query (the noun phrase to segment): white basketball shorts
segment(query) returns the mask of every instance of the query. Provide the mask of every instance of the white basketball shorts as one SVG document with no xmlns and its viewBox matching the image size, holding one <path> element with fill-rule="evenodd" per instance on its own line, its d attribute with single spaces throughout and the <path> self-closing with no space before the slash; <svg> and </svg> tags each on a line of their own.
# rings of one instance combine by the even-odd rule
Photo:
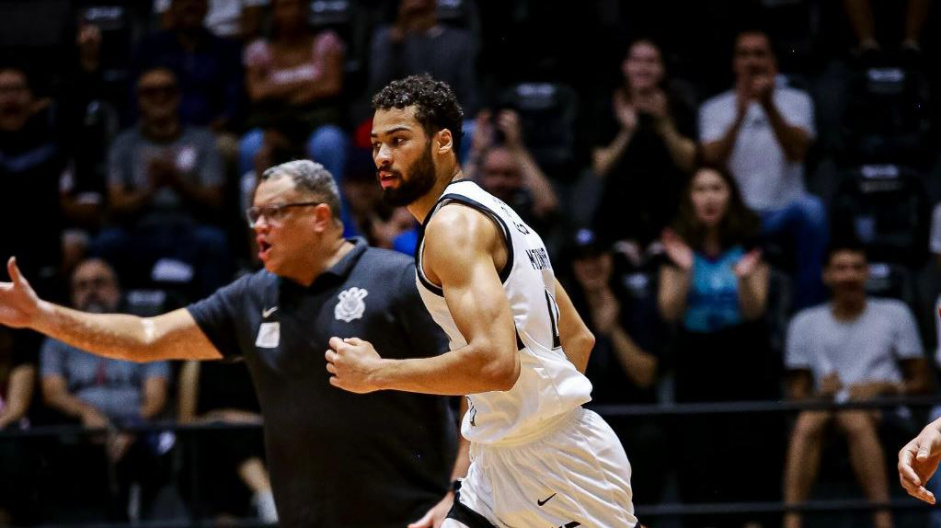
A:
<svg viewBox="0 0 941 528">
<path fill-rule="evenodd" d="M 639 528 L 633 509 L 630 481 L 631 467 L 624 450 L 615 433 L 601 417 L 589 410 L 579 408 L 559 419 L 537 439 L 521 445 L 507 446 L 472 444 L 470 469 L 459 490 L 456 502 L 442 528 L 577 528 Z"/>
</svg>

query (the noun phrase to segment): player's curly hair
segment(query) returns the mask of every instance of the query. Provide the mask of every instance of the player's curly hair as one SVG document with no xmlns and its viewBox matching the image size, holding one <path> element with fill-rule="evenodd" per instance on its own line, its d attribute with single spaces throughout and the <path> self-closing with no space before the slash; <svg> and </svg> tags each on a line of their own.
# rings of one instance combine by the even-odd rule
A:
<svg viewBox="0 0 941 528">
<path fill-rule="evenodd" d="M 429 137 L 441 130 L 447 129 L 451 132 L 455 149 L 461 145 L 463 116 L 463 112 L 452 89 L 447 83 L 435 80 L 428 74 L 410 76 L 390 83 L 374 96 L 372 103 L 375 110 L 403 109 L 409 106 L 416 106 L 415 117 Z"/>
</svg>

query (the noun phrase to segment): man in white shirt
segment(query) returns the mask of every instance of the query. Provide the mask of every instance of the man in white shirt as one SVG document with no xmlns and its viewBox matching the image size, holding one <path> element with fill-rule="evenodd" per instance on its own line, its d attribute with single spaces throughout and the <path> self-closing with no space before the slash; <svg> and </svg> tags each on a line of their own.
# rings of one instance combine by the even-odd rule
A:
<svg viewBox="0 0 941 528">
<path fill-rule="evenodd" d="M 924 393 L 931 389 L 931 376 L 913 315 L 905 304 L 897 300 L 868 298 L 864 287 L 869 275 L 866 255 L 860 246 L 844 243 L 830 248 L 823 278 L 833 293 L 830 303 L 802 311 L 794 317 L 788 332 L 785 363 L 789 373 L 789 393 L 793 400 L 828 399 L 835 401 L 867 401 L 882 397 Z M 798 416 L 791 439 L 785 476 L 785 503 L 794 504 L 806 501 L 819 468 L 820 456 L 828 430 L 832 425 L 847 439 L 851 465 L 862 488 L 870 501 L 881 503 L 889 500 L 888 483 L 882 444 L 878 432 L 882 424 L 900 416 L 889 411 L 847 410 L 838 412 L 820 411 L 804 411 Z M 892 520 L 889 511 L 874 511 L 874 527 L 891 528 Z M 802 525 L 798 514 L 789 514 L 785 519 L 785 528 L 798 528 Z"/>
<path fill-rule="evenodd" d="M 804 188 L 804 162 L 808 149 L 815 137 L 813 101 L 805 92 L 781 85 L 777 79 L 777 63 L 768 35 L 760 31 L 749 30 L 739 34 L 736 40 L 733 64 L 736 80 L 734 88 L 712 98 L 701 105 L 699 118 L 703 157 L 709 163 L 727 166 L 739 185 L 746 204 L 761 214 L 765 233 L 771 235 L 786 233 L 796 241 L 797 273 L 795 303 L 797 308 L 804 308 L 825 300 L 825 292 L 820 277 L 828 232 L 825 207 L 819 198 L 809 195 Z"/>
</svg>

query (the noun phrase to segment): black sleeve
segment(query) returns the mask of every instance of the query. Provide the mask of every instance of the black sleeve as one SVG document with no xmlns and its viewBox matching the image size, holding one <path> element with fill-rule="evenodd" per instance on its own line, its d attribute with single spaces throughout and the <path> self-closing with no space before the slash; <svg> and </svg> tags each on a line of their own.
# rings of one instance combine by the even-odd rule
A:
<svg viewBox="0 0 941 528">
<path fill-rule="evenodd" d="M 238 323 L 245 305 L 246 297 L 250 288 L 248 283 L 252 276 L 248 275 L 217 291 L 209 297 L 190 305 L 186 308 L 192 316 L 200 328 L 222 355 L 227 359 L 235 359 L 243 355 L 238 340 Z"/>
<path fill-rule="evenodd" d="M 414 357 L 427 357 L 436 356 L 448 351 L 448 339 L 446 335 L 430 316 L 418 291 L 414 264 L 410 263 L 402 268 L 395 286 L 395 311 L 398 319 L 409 342 L 411 350 L 410 355 Z"/>
<path fill-rule="evenodd" d="M 22 365 L 38 365 L 39 351 L 43 340 L 43 336 L 30 330 L 19 329 L 17 330 L 12 330 L 11 367 L 15 368 Z"/>
</svg>

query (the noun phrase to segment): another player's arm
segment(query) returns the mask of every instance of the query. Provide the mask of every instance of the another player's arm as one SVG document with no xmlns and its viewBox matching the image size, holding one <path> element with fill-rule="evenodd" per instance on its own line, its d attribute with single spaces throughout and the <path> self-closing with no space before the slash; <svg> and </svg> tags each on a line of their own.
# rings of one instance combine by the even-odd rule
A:
<svg viewBox="0 0 941 528">
<path fill-rule="evenodd" d="M 429 277 L 440 282 L 449 311 L 468 345 L 439 356 L 419 359 L 389 360 L 381 359 L 369 343 L 355 338 L 343 340 L 332 338 L 326 356 L 331 385 L 355 392 L 367 392 L 386 389 L 440 395 L 463 395 L 512 389 L 519 377 L 520 367 L 513 316 L 496 268 L 493 255 L 502 250 L 504 241 L 495 224 L 481 214 L 466 207 L 448 206 L 440 210 L 425 232 L 424 261 Z"/>
<path fill-rule="evenodd" d="M 121 314 L 91 314 L 67 308 L 40 299 L 21 275 L 12 257 L 7 265 L 12 282 L 0 282 L 0 324 L 12 327 L 29 328 L 85 351 L 108 358 L 139 362 L 176 359 L 208 360 L 223 358 L 186 309 L 179 309 L 160 316 L 145 318 Z"/>
<path fill-rule="evenodd" d="M 901 486 L 912 496 L 930 504 L 935 504 L 936 498 L 932 492 L 928 491 L 925 487 L 929 479 L 935 474 L 941 461 L 941 418 L 926 426 L 919 435 L 903 447 L 899 453 L 898 469 Z"/>
<path fill-rule="evenodd" d="M 578 313 L 568 295 L 560 283 L 556 280 L 555 295 L 560 314 L 559 325 L 560 339 L 563 351 L 579 372 L 585 373 L 588 363 L 590 354 L 595 343 L 594 336 Z"/>
</svg>

